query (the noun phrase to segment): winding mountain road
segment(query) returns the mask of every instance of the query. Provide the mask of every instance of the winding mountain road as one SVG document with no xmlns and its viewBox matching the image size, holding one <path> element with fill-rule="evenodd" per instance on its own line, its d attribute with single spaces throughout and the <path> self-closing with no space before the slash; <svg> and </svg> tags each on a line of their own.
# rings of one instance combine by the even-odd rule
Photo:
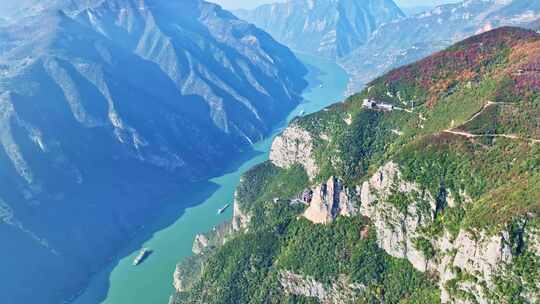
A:
<svg viewBox="0 0 540 304">
<path fill-rule="evenodd" d="M 540 139 L 526 138 L 513 134 L 475 134 L 464 131 L 458 131 L 454 128 L 450 128 L 443 131 L 443 132 L 466 137 L 468 138 L 491 137 L 493 138 L 498 137 L 511 139 L 518 140 L 528 141 L 532 143 L 540 143 Z M 510 104 L 512 103 L 496 102 L 488 101 L 481 109 L 470 118 L 461 125 L 461 126 L 465 125 L 470 122 L 477 118 L 484 111 L 490 106 L 500 104 L 498 105 Z"/>
<path fill-rule="evenodd" d="M 511 139 L 518 140 L 528 141 L 532 143 L 540 143 L 540 140 L 538 139 L 519 137 L 519 136 L 512 134 L 474 134 L 467 132 L 460 131 L 456 131 L 449 129 L 448 130 L 444 130 L 443 132 L 462 136 L 469 138 L 490 137 L 498 137 L 507 138 Z"/>
</svg>

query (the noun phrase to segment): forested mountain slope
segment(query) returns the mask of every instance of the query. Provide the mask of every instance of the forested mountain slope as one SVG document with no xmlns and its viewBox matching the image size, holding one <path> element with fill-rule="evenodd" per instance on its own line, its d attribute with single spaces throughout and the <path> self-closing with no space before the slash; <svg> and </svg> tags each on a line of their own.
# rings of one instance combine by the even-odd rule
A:
<svg viewBox="0 0 540 304">
<path fill-rule="evenodd" d="M 503 27 L 465 40 L 416 63 L 396 69 L 368 84 L 365 90 L 321 112 L 297 119 L 274 141 L 269 161 L 246 173 L 236 191 L 234 221 L 209 234 L 199 236 L 194 243 L 194 256 L 178 265 L 175 275 L 176 294 L 170 299 L 172 303 L 377 303 L 538 303 L 540 290 L 540 33 L 519 28 Z"/>
</svg>

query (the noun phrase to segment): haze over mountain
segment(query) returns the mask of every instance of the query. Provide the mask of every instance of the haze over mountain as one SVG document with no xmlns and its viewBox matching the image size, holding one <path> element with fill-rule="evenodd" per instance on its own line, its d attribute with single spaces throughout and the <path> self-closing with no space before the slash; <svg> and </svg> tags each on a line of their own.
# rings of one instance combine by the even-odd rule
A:
<svg viewBox="0 0 540 304">
<path fill-rule="evenodd" d="M 526 27 L 531 29 L 538 30 L 540 31 L 540 18 L 538 19 L 533 21 L 529 23 L 528 23 Z"/>
<path fill-rule="evenodd" d="M 352 77 L 351 82 L 350 92 L 357 91 L 366 83 L 382 73 L 396 67 L 416 61 L 434 52 L 442 49 L 464 38 L 498 27 L 508 25 L 523 26 L 540 16 L 540 1 L 520 0 L 467 0 L 459 3 L 443 5 L 428 12 L 421 13 L 390 23 L 384 24 L 374 32 L 367 43 L 353 52 L 343 60 L 342 64 Z"/>
<path fill-rule="evenodd" d="M 300 101 L 299 95 L 305 86 L 305 68 L 286 47 L 277 43 L 266 33 L 212 4 L 196 0 L 91 0 L 54 0 L 27 7 L 0 28 L 0 225 L 0 237 L 2 241 L 0 291 L 2 304 L 31 303 L 39 295 L 39 303 L 59 303 L 83 287 L 89 274 L 104 265 L 162 205 L 165 198 L 191 182 L 205 179 L 223 169 L 238 151 L 248 149 L 248 144 L 261 138 Z"/>
<path fill-rule="evenodd" d="M 365 1 L 343 0 L 336 1 L 332 0 L 292 0 L 284 3 L 278 3 L 263 5 L 253 10 L 239 10 L 234 13 L 242 19 L 255 24 L 268 32 L 277 40 L 287 45 L 292 49 L 331 58 L 339 58 L 348 54 L 359 46 L 365 44 L 374 30 L 380 25 L 404 16 L 402 12 L 392 0 L 369 0 Z"/>
<path fill-rule="evenodd" d="M 392 1 L 360 1 L 363 8 L 344 1 L 329 2 L 325 0 L 314 1 L 292 0 L 287 2 L 261 6 L 256 9 L 235 11 L 236 15 L 265 29 L 277 39 L 292 48 L 313 54 L 337 58 L 351 77 L 348 93 L 351 94 L 361 89 L 366 83 L 390 69 L 418 60 L 465 38 L 500 26 L 509 25 L 523 26 L 540 17 L 540 1 L 520 0 L 485 0 L 445 1 L 436 3 L 456 2 L 439 6 L 428 11 L 405 17 Z M 429 5 L 436 2 L 421 2 Z M 412 1 L 401 3 L 407 5 Z M 346 16 L 341 19 L 336 16 Z"/>
<path fill-rule="evenodd" d="M 213 2 L 221 5 L 225 8 L 230 10 L 245 9 L 252 9 L 260 5 L 265 4 L 285 2 L 289 0 L 214 0 Z M 403 7 L 416 7 L 421 6 L 426 7 L 439 5 L 447 3 L 452 3 L 459 2 L 459 0 L 396 0 L 395 2 L 398 6 Z"/>
</svg>

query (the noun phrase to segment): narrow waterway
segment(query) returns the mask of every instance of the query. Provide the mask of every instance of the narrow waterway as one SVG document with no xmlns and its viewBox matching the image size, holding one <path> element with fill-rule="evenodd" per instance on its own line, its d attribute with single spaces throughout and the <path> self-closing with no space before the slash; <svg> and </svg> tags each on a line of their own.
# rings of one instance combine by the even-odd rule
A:
<svg viewBox="0 0 540 304">
<path fill-rule="evenodd" d="M 299 59 L 312 68 L 308 79 L 310 86 L 303 95 L 306 102 L 297 107 L 281 125 L 272 136 L 254 145 L 255 155 L 228 174 L 215 178 L 210 181 L 213 186 L 193 191 L 192 197 L 182 197 L 184 201 L 195 202 L 200 198 L 205 201 L 185 210 L 173 224 L 163 228 L 164 223 L 171 223 L 170 214 L 166 209 L 162 219 L 146 228 L 150 232 L 142 233 L 140 239 L 133 240 L 132 245 L 122 254 L 123 258 L 111 262 L 110 266 L 94 276 L 85 292 L 72 303 L 77 304 L 95 304 L 99 303 L 110 304 L 167 304 L 169 296 L 173 291 L 172 274 L 178 261 L 191 254 L 193 239 L 197 233 L 209 231 L 215 225 L 232 217 L 232 208 L 228 208 L 223 214 L 217 216 L 217 210 L 233 200 L 233 194 L 242 174 L 255 165 L 266 161 L 273 137 L 281 131 L 288 121 L 303 112 L 307 114 L 312 113 L 343 99 L 348 79 L 344 71 L 333 62 L 310 56 L 298 54 Z M 150 248 L 154 251 L 141 265 L 134 267 L 131 263 L 142 246 Z"/>
</svg>

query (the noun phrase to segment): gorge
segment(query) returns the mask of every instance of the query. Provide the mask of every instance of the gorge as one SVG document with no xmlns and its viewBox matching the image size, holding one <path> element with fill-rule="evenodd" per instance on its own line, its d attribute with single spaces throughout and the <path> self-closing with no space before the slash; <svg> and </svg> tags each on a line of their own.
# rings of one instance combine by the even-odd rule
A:
<svg viewBox="0 0 540 304">
<path fill-rule="evenodd" d="M 231 218 L 233 211 L 231 207 L 221 216 L 217 216 L 216 211 L 226 202 L 233 202 L 234 193 L 242 174 L 254 166 L 267 160 L 273 137 L 286 125 L 284 120 L 269 137 L 254 144 L 255 156 L 247 152 L 247 160 L 224 175 L 214 178 L 210 182 L 217 186 L 210 189 L 208 197 L 199 195 L 193 191 L 179 191 L 175 199 L 182 202 L 192 201 L 198 203 L 189 208 L 182 214 L 178 215 L 178 211 L 173 207 L 165 209 L 156 222 L 146 227 L 150 234 L 142 233 L 134 240 L 128 250 L 103 271 L 93 276 L 89 286 L 80 297 L 75 300 L 72 304 L 91 304 L 99 302 L 104 304 L 125 303 L 139 304 L 154 303 L 166 303 L 170 295 L 174 291 L 171 279 L 176 264 L 191 255 L 193 241 L 196 235 L 203 232 L 210 231 L 224 221 Z M 290 121 L 302 112 L 306 114 L 315 112 L 343 98 L 347 82 L 346 73 L 334 63 L 314 56 L 298 55 L 299 59 L 312 70 L 308 76 L 310 87 L 303 93 L 304 101 L 288 117 L 286 121 Z M 134 269 L 131 263 L 141 247 L 153 248 L 154 253 L 144 264 Z M 133 292 L 133 290 L 144 290 L 144 293 Z"/>
<path fill-rule="evenodd" d="M 287 48 L 274 41 L 268 34 L 238 19 L 218 6 L 204 1 L 128 0 L 50 0 L 30 2 L 15 15 L 0 23 L 0 228 L 4 249 L 0 255 L 2 303 L 30 303 L 38 293 L 42 303 L 57 303 L 67 300 L 86 285 L 90 275 L 100 270 L 165 206 L 170 194 L 223 172 L 239 152 L 250 148 L 250 144 L 269 135 L 274 126 L 301 101 L 301 92 L 306 86 L 304 65 Z M 22 259 L 26 263 L 23 272 L 20 266 Z"/>
</svg>

